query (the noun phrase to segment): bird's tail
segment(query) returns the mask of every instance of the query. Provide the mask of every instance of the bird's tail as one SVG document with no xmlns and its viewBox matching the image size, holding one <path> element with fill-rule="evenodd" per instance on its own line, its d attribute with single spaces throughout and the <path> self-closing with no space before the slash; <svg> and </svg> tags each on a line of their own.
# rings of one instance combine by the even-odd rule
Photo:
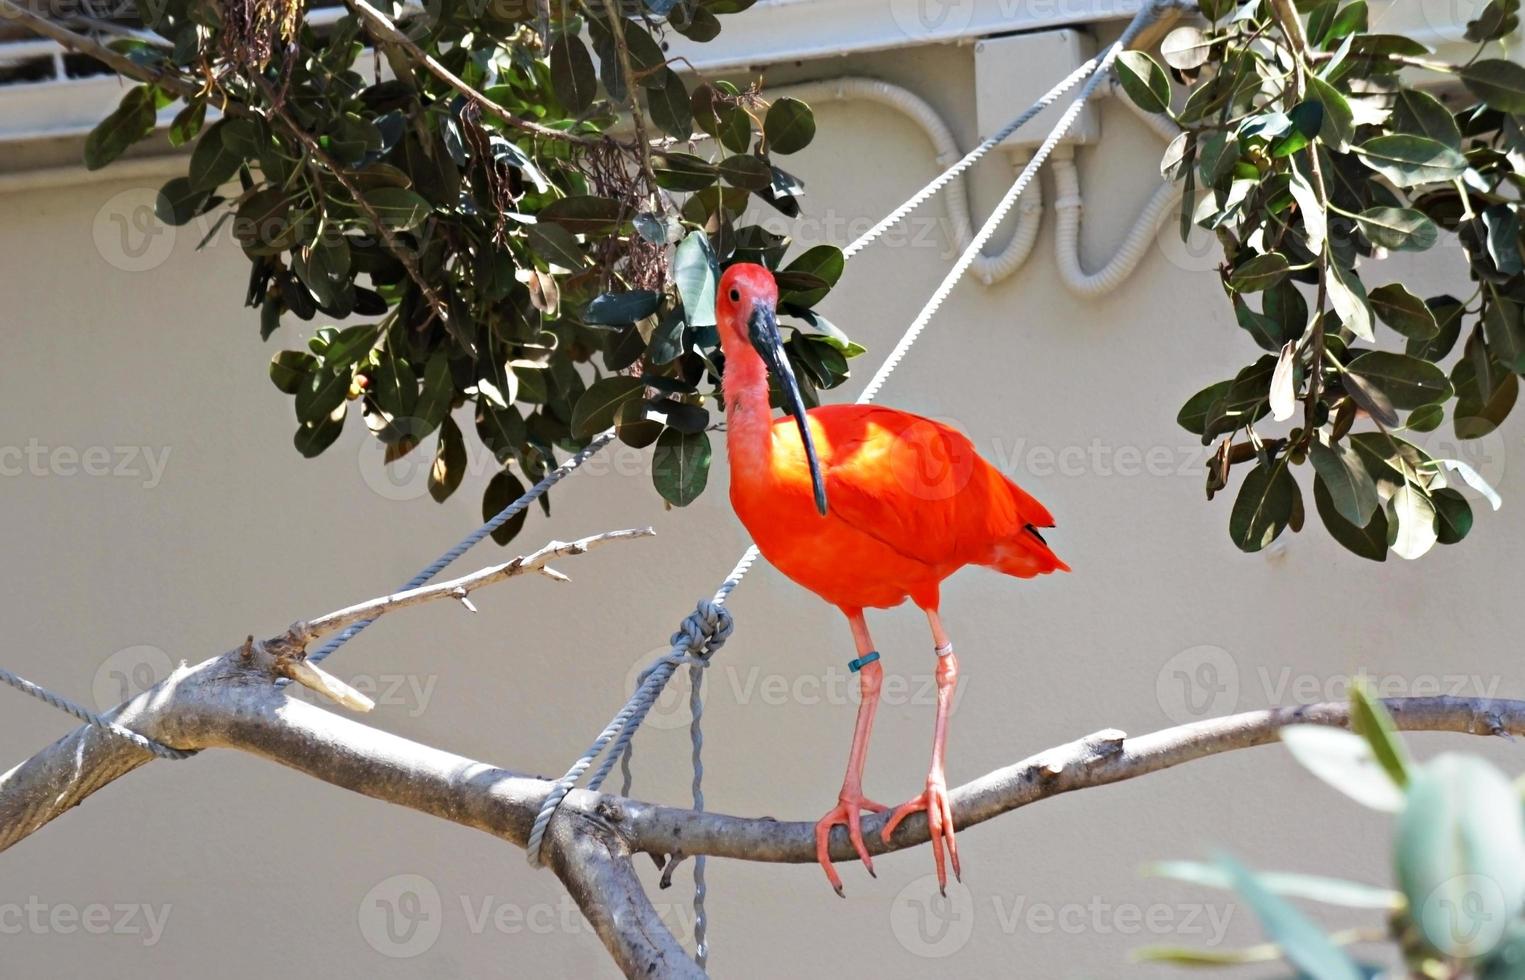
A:
<svg viewBox="0 0 1525 980">
<path fill-rule="evenodd" d="M 993 537 L 995 544 L 988 566 L 1008 575 L 1027 578 L 1056 571 L 1070 571 L 1070 567 L 1052 551 L 1042 533 L 1042 529 L 1055 527 L 1053 517 L 1042 504 L 1020 487 L 992 467 L 987 474 L 993 483 L 992 496 L 1004 494 L 1010 501 L 1010 511 L 1005 511 L 998 534 Z"/>
</svg>

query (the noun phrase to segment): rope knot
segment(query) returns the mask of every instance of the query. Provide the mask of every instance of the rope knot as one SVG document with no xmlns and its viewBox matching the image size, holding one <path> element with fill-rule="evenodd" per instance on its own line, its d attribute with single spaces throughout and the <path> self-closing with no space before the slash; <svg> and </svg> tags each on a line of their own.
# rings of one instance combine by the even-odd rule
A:
<svg viewBox="0 0 1525 980">
<path fill-rule="evenodd" d="M 706 664 L 710 656 L 724 644 L 734 630 L 733 616 L 725 606 L 710 599 L 701 599 L 696 608 L 682 623 L 670 640 L 673 647 L 686 649 L 689 655 Z"/>
</svg>

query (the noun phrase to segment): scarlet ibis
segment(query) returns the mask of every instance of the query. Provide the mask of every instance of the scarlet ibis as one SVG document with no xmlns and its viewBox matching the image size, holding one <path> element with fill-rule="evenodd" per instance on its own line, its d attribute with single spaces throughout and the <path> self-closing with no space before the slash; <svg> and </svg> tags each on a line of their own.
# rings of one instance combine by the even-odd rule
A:
<svg viewBox="0 0 1525 980">
<path fill-rule="evenodd" d="M 862 776 L 884 672 L 864 618 L 864 609 L 896 607 L 908 598 L 925 612 L 935 645 L 937 702 L 932 755 L 924 791 L 895 809 L 881 831 L 885 841 L 909 814 L 926 811 L 939 885 L 946 888 L 945 851 L 955 875 L 962 877 L 944 770 L 944 749 L 959 664 L 938 613 L 941 581 L 966 564 L 983 565 L 1022 579 L 1069 568 L 1049 549 L 1039 529 L 1054 526 L 1046 508 L 978 455 L 968 437 L 945 425 L 910 413 L 869 405 L 828 405 L 805 411 L 775 318 L 778 293 L 773 275 L 762 265 L 740 263 L 729 266 L 719 282 L 716 313 L 725 362 L 724 381 L 732 505 L 763 555 L 786 576 L 837 607 L 847 616 L 858 655 L 848 666 L 859 672 L 861 696 L 846 772 L 837 803 L 815 826 L 817 857 L 834 889 L 842 896 L 842 883 L 827 854 L 830 831 L 844 824 L 855 849 L 872 875 L 872 861 L 862 838 L 861 813 L 888 810 L 862 795 Z M 772 418 L 768 371 L 777 379 L 787 417 Z"/>
</svg>

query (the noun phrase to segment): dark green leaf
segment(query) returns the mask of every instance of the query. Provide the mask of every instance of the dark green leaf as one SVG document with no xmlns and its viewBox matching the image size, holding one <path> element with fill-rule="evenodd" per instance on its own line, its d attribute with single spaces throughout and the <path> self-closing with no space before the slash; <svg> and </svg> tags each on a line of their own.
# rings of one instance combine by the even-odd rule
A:
<svg viewBox="0 0 1525 980">
<path fill-rule="evenodd" d="M 663 69 L 663 80 L 661 87 L 649 88 L 647 96 L 647 106 L 652 119 L 662 131 L 676 139 L 686 141 L 693 136 L 693 120 L 689 93 L 680 75 L 670 69 Z"/>
<path fill-rule="evenodd" d="M 189 181 L 193 189 L 210 193 L 234 178 L 244 157 L 236 148 L 226 145 L 222 135 L 228 120 L 220 120 L 205 131 L 197 142 L 191 156 L 189 167 Z"/>
<path fill-rule="evenodd" d="M 1369 351 L 1358 356 L 1347 365 L 1346 370 L 1368 382 L 1382 392 L 1394 407 L 1408 409 L 1448 399 L 1454 391 L 1444 372 L 1434 364 L 1403 354 L 1385 351 Z"/>
<path fill-rule="evenodd" d="M 1386 177 L 1397 186 L 1405 188 L 1430 183 L 1454 180 L 1466 171 L 1466 160 L 1458 151 L 1433 139 L 1406 134 L 1394 134 L 1374 138 L 1353 148 L 1367 166 Z"/>
<path fill-rule="evenodd" d="M 1333 503 L 1329 490 L 1320 477 L 1316 477 L 1314 483 L 1314 497 L 1316 508 L 1327 529 L 1333 538 L 1348 550 L 1361 557 L 1378 562 L 1385 561 L 1388 552 L 1387 543 L 1387 524 L 1385 514 L 1380 507 L 1374 511 L 1370 523 L 1363 527 L 1352 524 L 1343 517 Z"/>
<path fill-rule="evenodd" d="M 524 484 L 512 473 L 505 469 L 495 475 L 485 489 L 482 504 L 482 516 L 485 521 L 493 518 L 521 497 L 525 491 Z M 522 508 L 491 534 L 493 539 L 500 546 L 506 545 L 521 531 L 528 516 L 528 508 Z"/>
<path fill-rule="evenodd" d="M 1462 494 L 1451 488 L 1447 487 L 1432 491 L 1431 495 L 1437 516 L 1438 541 L 1442 544 L 1453 544 L 1462 540 L 1471 529 L 1473 522 L 1473 515 L 1470 505 Z"/>
<path fill-rule="evenodd" d="M 1362 232 L 1372 244 L 1398 251 L 1424 251 L 1433 246 L 1438 239 L 1439 229 L 1429 217 L 1416 209 L 1379 206 L 1362 211 L 1356 220 Z"/>
<path fill-rule="evenodd" d="M 1525 66 L 1503 59 L 1487 59 L 1473 62 L 1461 68 L 1458 73 L 1467 89 L 1476 97 L 1491 107 L 1507 113 L 1525 113 Z"/>
<path fill-rule="evenodd" d="M 1408 783 L 1408 753 L 1397 732 L 1396 727 L 1384 704 L 1371 695 L 1364 682 L 1359 681 L 1351 686 L 1351 729 L 1366 740 L 1375 758 L 1392 781 L 1401 788 Z"/>
<path fill-rule="evenodd" d="M 1411 88 L 1402 88 L 1394 95 L 1390 125 L 1396 131 L 1429 138 L 1459 151 L 1462 147 L 1461 134 L 1453 115 L 1438 99 L 1426 92 Z"/>
<path fill-rule="evenodd" d="M 659 186 L 670 191 L 698 191 L 713 185 L 718 177 L 716 167 L 696 155 L 680 152 L 670 151 L 654 155 L 653 160 L 655 177 Z"/>
<path fill-rule="evenodd" d="M 768 151 L 784 154 L 797 152 L 809 144 L 815 135 L 816 126 L 812 111 L 803 101 L 785 96 L 777 100 L 770 106 L 764 120 L 764 134 Z"/>
<path fill-rule="evenodd" d="M 428 479 L 428 490 L 433 500 L 443 503 L 459 486 L 465 474 L 467 463 L 467 453 L 462 435 L 454 420 L 447 415 L 441 422 L 437 446 Z"/>
<path fill-rule="evenodd" d="M 558 100 L 574 115 L 581 115 L 593 104 L 596 88 L 596 77 L 592 58 L 580 37 L 564 32 L 550 48 L 550 76 L 553 90 Z"/>
<path fill-rule="evenodd" d="M 1324 123 L 1324 109 L 1321 101 L 1307 100 L 1293 107 L 1288 114 L 1291 125 L 1288 131 L 1272 142 L 1270 149 L 1271 156 L 1277 158 L 1289 156 L 1303 149 L 1315 138 L 1319 135 Z"/>
<path fill-rule="evenodd" d="M 1169 79 L 1163 68 L 1147 53 L 1137 50 L 1128 50 L 1121 53 L 1116 62 L 1116 72 L 1125 92 L 1134 103 L 1148 113 L 1164 113 L 1169 111 L 1171 95 Z"/>
<path fill-rule="evenodd" d="M 1521 310 L 1513 301 L 1497 295 L 1485 308 L 1482 323 L 1489 351 L 1509 370 L 1517 372 L 1525 371 L 1525 323 L 1522 323 Z"/>
<path fill-rule="evenodd" d="M 633 323 L 653 314 L 658 308 L 660 297 L 654 290 L 634 290 L 621 293 L 605 293 L 592 300 L 583 313 L 582 320 L 585 324 L 607 326 L 622 326 Z"/>
<path fill-rule="evenodd" d="M 86 138 L 84 149 L 84 162 L 88 170 L 100 169 L 119 157 L 126 149 L 152 132 L 156 118 L 155 103 L 148 86 L 141 85 L 128 90 L 115 110 L 92 129 Z"/>
<path fill-rule="evenodd" d="M 587 264 L 588 259 L 573 234 L 558 224 L 549 223 L 528 226 L 526 236 L 529 244 L 535 255 L 551 266 L 558 266 L 569 271 L 578 271 Z"/>
<path fill-rule="evenodd" d="M 183 225 L 200 212 L 209 197 L 209 192 L 193 190 L 189 178 L 179 177 L 170 180 L 159 190 L 155 205 L 155 214 L 161 222 L 173 226 Z"/>
<path fill-rule="evenodd" d="M 1318 480 L 1322 481 L 1336 509 L 1348 522 L 1357 527 L 1365 527 L 1380 504 L 1375 482 L 1367 471 L 1362 459 L 1353 447 L 1342 441 L 1330 446 L 1315 440 L 1310 448 L 1310 455 Z"/>
<path fill-rule="evenodd" d="M 571 419 L 571 431 L 574 438 L 588 439 L 614 424 L 617 412 L 626 401 L 639 398 L 646 387 L 639 377 L 616 376 L 595 381 L 577 400 Z"/>
<path fill-rule="evenodd" d="M 730 185 L 754 191 L 766 190 L 771 184 L 771 171 L 769 165 L 761 159 L 750 154 L 737 154 L 723 160 L 718 167 L 719 175 Z"/>
<path fill-rule="evenodd" d="M 306 458 L 314 458 L 319 455 L 335 441 L 342 432 L 346 414 L 337 414 L 338 417 L 326 416 L 314 422 L 305 423 L 299 427 L 294 435 L 293 442 L 298 451 Z"/>
<path fill-rule="evenodd" d="M 706 487 L 711 459 L 711 448 L 708 434 L 703 432 L 687 433 L 668 427 L 657 440 L 653 458 L 653 482 L 660 494 L 671 503 L 678 506 L 686 506 L 698 497 Z"/>
<path fill-rule="evenodd" d="M 1411 293 L 1400 283 L 1395 282 L 1376 288 L 1370 295 L 1369 299 L 1372 310 L 1383 322 L 1406 337 L 1423 340 L 1433 337 L 1438 331 L 1438 326 L 1430 310 L 1423 300 Z"/>
<path fill-rule="evenodd" d="M 1266 289 L 1279 283 L 1289 274 L 1289 262 L 1285 256 L 1276 252 L 1272 252 L 1255 256 L 1235 269 L 1230 276 L 1230 285 L 1239 292 L 1253 292 Z"/>
<path fill-rule="evenodd" d="M 601 235 L 613 232 L 631 216 L 626 205 L 613 199 L 594 195 L 575 195 L 556 200 L 540 210 L 536 216 L 539 222 L 552 222 L 575 234 Z"/>
<path fill-rule="evenodd" d="M 1187 431 L 1200 436 L 1204 434 L 1208 414 L 1216 402 L 1220 402 L 1235 384 L 1231 379 L 1210 385 L 1193 395 L 1181 408 L 1177 417 L 1178 424 Z"/>
<path fill-rule="evenodd" d="M 307 377 L 318 368 L 318 362 L 311 354 L 302 351 L 286 350 L 275 354 L 269 366 L 269 376 L 277 388 L 285 394 L 294 395 L 299 391 Z"/>
<path fill-rule="evenodd" d="M 1284 530 L 1292 515 L 1297 486 L 1283 461 L 1268 466 L 1260 462 L 1245 477 L 1230 514 L 1229 529 L 1231 538 L 1241 551 L 1256 552 L 1268 545 Z"/>
<path fill-rule="evenodd" d="M 314 372 L 305 378 L 295 397 L 295 408 L 298 421 L 302 423 L 314 423 L 326 417 L 344 403 L 351 383 L 351 375 L 348 370 L 334 371 L 326 368 Z"/>
</svg>

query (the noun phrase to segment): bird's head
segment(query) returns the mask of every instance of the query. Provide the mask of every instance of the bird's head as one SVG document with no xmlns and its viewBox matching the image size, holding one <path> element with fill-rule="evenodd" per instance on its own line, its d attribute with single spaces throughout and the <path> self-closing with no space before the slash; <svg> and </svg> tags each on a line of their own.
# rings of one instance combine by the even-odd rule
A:
<svg viewBox="0 0 1525 980">
<path fill-rule="evenodd" d="M 717 328 L 728 365 L 755 354 L 778 381 L 784 407 L 794 418 L 799 428 L 812 479 L 816 506 L 820 514 L 827 514 L 825 486 L 798 385 L 784 347 L 776 316 L 778 289 L 772 273 L 764 266 L 748 263 L 736 263 L 727 268 L 719 282 L 716 313 Z"/>
</svg>

